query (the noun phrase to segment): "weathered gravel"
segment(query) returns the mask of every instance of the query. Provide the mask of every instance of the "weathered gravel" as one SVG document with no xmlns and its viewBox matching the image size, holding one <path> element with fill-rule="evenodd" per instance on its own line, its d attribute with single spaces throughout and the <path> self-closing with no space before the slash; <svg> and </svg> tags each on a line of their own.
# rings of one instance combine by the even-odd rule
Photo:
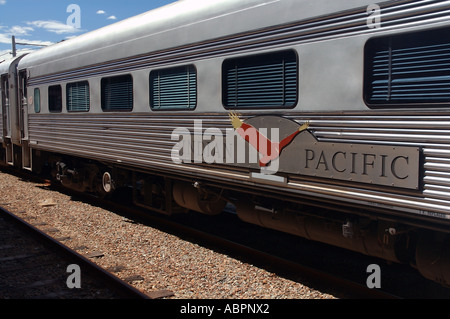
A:
<svg viewBox="0 0 450 319">
<path fill-rule="evenodd" d="M 71 237 L 63 243 L 82 254 L 100 252 L 103 256 L 93 259 L 98 265 L 113 272 L 122 279 L 131 281 L 134 286 L 146 293 L 168 290 L 174 292 L 174 299 L 335 299 L 332 295 L 318 291 L 299 282 L 284 278 L 268 271 L 190 242 L 134 221 L 113 212 L 73 199 L 69 196 L 50 189 L 46 184 L 27 181 L 0 171 L 0 205 L 23 218 L 30 220 L 37 224 L 42 223 L 47 225 L 36 226 L 44 231 L 51 230 L 49 234 L 55 238 Z"/>
</svg>

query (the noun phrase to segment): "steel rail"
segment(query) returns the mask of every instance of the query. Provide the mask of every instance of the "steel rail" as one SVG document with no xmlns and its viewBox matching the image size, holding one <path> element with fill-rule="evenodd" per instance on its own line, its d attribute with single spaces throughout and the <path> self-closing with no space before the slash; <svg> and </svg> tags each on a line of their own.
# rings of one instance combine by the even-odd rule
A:
<svg viewBox="0 0 450 319">
<path fill-rule="evenodd" d="M 124 299 L 151 299 L 150 297 L 107 271 L 80 254 L 63 244 L 9 211 L 2 207 L 0 207 L 0 215 L 15 223 L 17 225 L 33 236 L 42 243 L 57 251 L 63 255 L 74 259 L 79 266 L 94 276 L 101 282 L 118 294 Z"/>
</svg>

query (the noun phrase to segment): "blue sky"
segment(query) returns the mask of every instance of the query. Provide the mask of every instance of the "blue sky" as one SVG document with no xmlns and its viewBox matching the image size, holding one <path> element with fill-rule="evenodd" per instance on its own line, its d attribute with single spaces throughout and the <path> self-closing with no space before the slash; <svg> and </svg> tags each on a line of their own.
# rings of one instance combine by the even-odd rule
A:
<svg viewBox="0 0 450 319">
<path fill-rule="evenodd" d="M 11 35 L 16 36 L 16 42 L 49 45 L 94 30 L 156 8 L 175 2 L 175 0 L 130 0 L 126 1 L 102 0 L 0 0 L 0 61 L 10 58 L 11 44 Z M 17 45 L 18 52 L 25 52 L 39 47 Z"/>
</svg>

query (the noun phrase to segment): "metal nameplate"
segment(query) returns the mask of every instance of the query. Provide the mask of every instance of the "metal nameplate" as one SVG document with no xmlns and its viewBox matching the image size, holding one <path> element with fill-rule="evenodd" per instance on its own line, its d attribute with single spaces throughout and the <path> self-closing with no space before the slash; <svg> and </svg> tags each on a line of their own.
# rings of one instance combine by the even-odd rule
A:
<svg viewBox="0 0 450 319">
<path fill-rule="evenodd" d="M 338 180 L 418 190 L 420 185 L 419 179 L 421 151 L 418 147 L 393 146 L 326 142 L 319 141 L 305 126 L 281 117 L 271 116 L 262 116 L 246 120 L 246 128 L 254 128 L 257 134 L 266 134 L 268 142 L 263 151 L 258 150 L 260 159 L 270 153 L 271 144 L 274 144 L 275 155 L 269 156 L 272 160 L 268 166 L 275 173 L 283 173 L 324 178 Z M 261 163 L 246 164 L 250 168 L 261 168 Z M 278 135 L 275 142 L 270 140 L 274 132 Z M 249 142 L 249 147 L 254 149 L 258 147 Z M 237 130 L 237 135 L 243 134 Z"/>
</svg>

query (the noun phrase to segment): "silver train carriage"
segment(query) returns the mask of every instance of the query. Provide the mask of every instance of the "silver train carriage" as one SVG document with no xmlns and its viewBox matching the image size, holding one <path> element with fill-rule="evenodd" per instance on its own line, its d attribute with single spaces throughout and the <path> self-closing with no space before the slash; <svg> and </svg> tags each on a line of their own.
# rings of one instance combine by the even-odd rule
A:
<svg viewBox="0 0 450 319">
<path fill-rule="evenodd" d="M 27 116 L 28 110 L 23 108 L 24 105 L 18 100 L 19 92 L 23 96 L 24 83 L 19 83 L 17 76 L 17 71 L 18 63 L 23 56 L 20 56 L 16 58 L 0 64 L 0 115 L 1 119 L 0 124 L 0 162 L 21 168 L 25 165 L 22 162 L 22 142 L 25 122 L 23 116 Z"/>
<path fill-rule="evenodd" d="M 134 202 L 167 215 L 191 210 L 215 216 L 230 202 L 242 220 L 396 262 L 412 264 L 426 277 L 446 285 L 450 283 L 450 1 L 387 1 L 377 4 L 362 0 L 331 1 L 279 0 L 184 0 L 143 14 L 101 29 L 29 54 L 19 61 L 17 73 L 17 116 L 20 140 L 12 141 L 24 167 L 37 172 L 50 172 L 68 188 L 105 195 L 120 187 L 133 186 Z M 3 146 L 12 145 L 4 128 Z M 13 163 L 9 154 L 5 162 Z"/>
</svg>

